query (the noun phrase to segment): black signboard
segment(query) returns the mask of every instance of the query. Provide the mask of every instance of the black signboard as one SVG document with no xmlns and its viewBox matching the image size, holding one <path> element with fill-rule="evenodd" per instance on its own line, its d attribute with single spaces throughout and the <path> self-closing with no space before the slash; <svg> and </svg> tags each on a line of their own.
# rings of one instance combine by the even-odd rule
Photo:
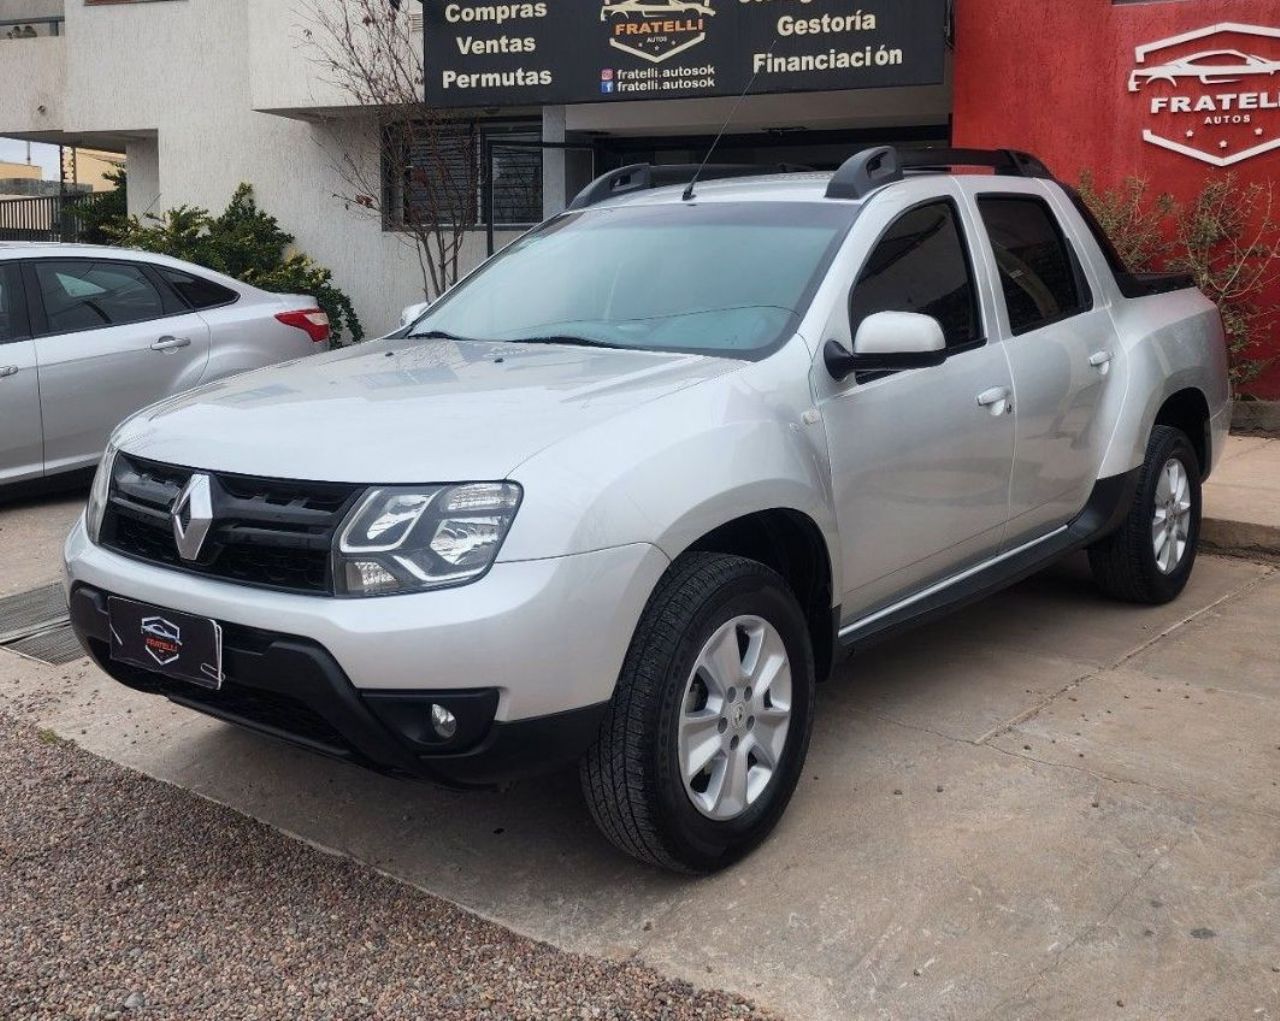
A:
<svg viewBox="0 0 1280 1021">
<path fill-rule="evenodd" d="M 535 0 L 425 0 L 426 100 L 439 107 L 496 107 L 738 95 L 756 74 L 752 94 L 939 84 L 944 76 L 946 0 Z"/>
</svg>

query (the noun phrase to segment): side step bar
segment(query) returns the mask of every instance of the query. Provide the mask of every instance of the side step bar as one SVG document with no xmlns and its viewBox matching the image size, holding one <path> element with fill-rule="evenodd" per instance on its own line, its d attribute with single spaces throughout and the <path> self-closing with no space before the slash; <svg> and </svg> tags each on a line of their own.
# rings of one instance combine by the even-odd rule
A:
<svg viewBox="0 0 1280 1021">
<path fill-rule="evenodd" d="M 1019 582 L 1070 553 L 1089 545 L 1116 529 L 1127 515 L 1137 488 L 1139 469 L 1098 481 L 1084 510 L 1071 522 L 1035 539 L 940 581 L 914 594 L 862 617 L 839 629 L 838 642 L 847 650 L 866 647 L 906 629 L 932 620 Z"/>
</svg>

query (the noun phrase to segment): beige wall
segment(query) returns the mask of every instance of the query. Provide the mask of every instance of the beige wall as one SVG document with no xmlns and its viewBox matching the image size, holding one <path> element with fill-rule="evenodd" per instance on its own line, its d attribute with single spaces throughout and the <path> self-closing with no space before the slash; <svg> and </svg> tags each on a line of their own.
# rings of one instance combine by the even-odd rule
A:
<svg viewBox="0 0 1280 1021">
<path fill-rule="evenodd" d="M 40 180 L 42 175 L 42 170 L 41 166 L 12 162 L 0 161 L 0 180 L 21 179 Z"/>
<path fill-rule="evenodd" d="M 125 155 L 77 147 L 75 155 L 75 183 L 86 184 L 95 192 L 111 190 L 115 185 L 105 176 L 117 169 L 125 162 Z"/>
</svg>

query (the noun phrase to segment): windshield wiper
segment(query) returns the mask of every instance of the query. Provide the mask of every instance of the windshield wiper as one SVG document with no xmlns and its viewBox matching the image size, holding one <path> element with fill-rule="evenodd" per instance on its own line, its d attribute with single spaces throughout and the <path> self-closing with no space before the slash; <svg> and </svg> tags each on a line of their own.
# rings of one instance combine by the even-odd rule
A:
<svg viewBox="0 0 1280 1021">
<path fill-rule="evenodd" d="M 624 346 L 596 339 L 572 335 L 552 335 L 544 336 L 517 338 L 504 341 L 508 343 L 564 345 L 611 349 L 620 349 Z"/>
<path fill-rule="evenodd" d="M 477 338 L 472 338 L 460 336 L 447 331 L 439 330 L 431 330 L 425 332 L 408 334 L 408 339 L 435 339 L 460 342 L 473 341 Z"/>
</svg>

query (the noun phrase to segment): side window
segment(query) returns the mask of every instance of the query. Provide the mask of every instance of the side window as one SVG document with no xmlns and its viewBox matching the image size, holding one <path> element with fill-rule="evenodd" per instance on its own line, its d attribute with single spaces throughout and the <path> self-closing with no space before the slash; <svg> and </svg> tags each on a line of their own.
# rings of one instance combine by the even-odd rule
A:
<svg viewBox="0 0 1280 1021">
<path fill-rule="evenodd" d="M 125 263 L 82 260 L 45 260 L 32 262 L 48 322 L 46 333 L 55 334 L 99 328 L 158 318 L 166 314 L 164 299 L 140 266 Z"/>
<path fill-rule="evenodd" d="M 168 267 L 153 267 L 177 293 L 184 303 L 192 309 L 199 310 L 232 303 L 239 297 L 236 292 L 211 281 Z"/>
<path fill-rule="evenodd" d="M 972 269 L 954 205 L 946 200 L 914 208 L 901 216 L 879 241 L 853 290 L 850 302 L 851 329 L 854 335 L 865 317 L 883 311 L 913 312 L 931 316 L 941 323 L 949 348 L 959 348 L 981 340 L 980 318 Z"/>
<path fill-rule="evenodd" d="M 0 344 L 11 341 L 25 339 L 28 335 L 23 297 L 20 291 L 21 279 L 17 264 L 4 265 L 0 263 Z"/>
<path fill-rule="evenodd" d="M 992 244 L 1013 334 L 1019 335 L 1086 310 L 1091 306 L 1091 299 L 1075 258 L 1050 208 L 1040 199 L 1029 197 L 991 197 L 978 199 L 978 207 Z"/>
</svg>

